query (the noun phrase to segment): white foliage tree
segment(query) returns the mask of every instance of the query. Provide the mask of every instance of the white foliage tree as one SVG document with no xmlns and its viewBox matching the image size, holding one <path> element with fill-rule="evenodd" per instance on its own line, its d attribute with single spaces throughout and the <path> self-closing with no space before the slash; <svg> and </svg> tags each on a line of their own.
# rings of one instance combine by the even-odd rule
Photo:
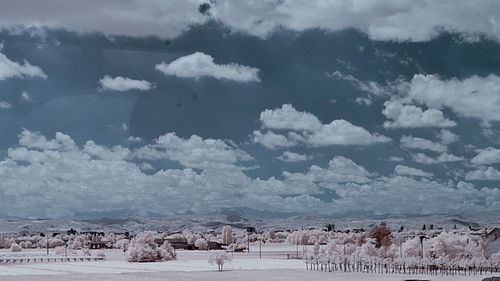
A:
<svg viewBox="0 0 500 281">
<path fill-rule="evenodd" d="M 233 243 L 234 241 L 232 230 L 230 226 L 227 225 L 223 227 L 222 234 L 222 243 L 228 245 Z"/>
<path fill-rule="evenodd" d="M 218 268 L 218 271 L 222 271 L 225 263 L 228 262 L 230 263 L 232 259 L 231 257 L 226 251 L 222 250 L 213 250 L 209 252 L 209 257 L 208 262 L 213 265 L 213 264 L 217 264 Z"/>
<path fill-rule="evenodd" d="M 22 247 L 18 244 L 16 243 L 12 243 L 10 246 L 10 251 L 13 252 L 20 252 L 22 251 Z"/>
<path fill-rule="evenodd" d="M 155 233 L 148 231 L 137 235 L 130 243 L 128 249 L 126 253 L 127 260 L 130 262 L 153 262 L 166 261 L 176 259 L 176 255 L 173 247 L 166 241 L 161 245 L 163 246 L 158 246 L 155 241 Z"/>
<path fill-rule="evenodd" d="M 207 250 L 208 248 L 208 242 L 203 238 L 198 238 L 194 243 L 195 247 L 196 247 L 200 250 Z"/>
</svg>

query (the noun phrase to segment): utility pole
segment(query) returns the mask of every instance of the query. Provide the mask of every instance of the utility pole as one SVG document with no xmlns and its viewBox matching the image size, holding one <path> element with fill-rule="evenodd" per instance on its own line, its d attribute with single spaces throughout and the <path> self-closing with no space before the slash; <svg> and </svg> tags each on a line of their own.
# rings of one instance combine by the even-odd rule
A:
<svg viewBox="0 0 500 281">
<path fill-rule="evenodd" d="M 47 255 L 49 255 L 49 240 L 48 233 L 44 236 L 46 236 L 46 247 Z"/>
<path fill-rule="evenodd" d="M 259 244 L 259 257 L 261 260 L 262 256 L 262 235 L 260 235 Z"/>
</svg>

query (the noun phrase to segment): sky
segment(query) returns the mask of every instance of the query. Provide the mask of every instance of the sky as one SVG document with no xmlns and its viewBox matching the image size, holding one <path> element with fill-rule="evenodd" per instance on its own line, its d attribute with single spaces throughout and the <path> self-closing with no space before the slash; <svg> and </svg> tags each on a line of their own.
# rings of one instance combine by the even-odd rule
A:
<svg viewBox="0 0 500 281">
<path fill-rule="evenodd" d="M 234 212 L 258 216 L 324 215 L 333 217 L 364 216 L 464 215 L 499 212 L 500 208 L 500 5 L 499 1 L 341 1 L 269 0 L 257 1 L 191 0 L 185 1 L 133 0 L 81 1 L 71 0 L 19 0 L 0 3 L 0 218 L 55 218 L 121 216 L 161 216 L 177 214 L 208 214 Z"/>
</svg>

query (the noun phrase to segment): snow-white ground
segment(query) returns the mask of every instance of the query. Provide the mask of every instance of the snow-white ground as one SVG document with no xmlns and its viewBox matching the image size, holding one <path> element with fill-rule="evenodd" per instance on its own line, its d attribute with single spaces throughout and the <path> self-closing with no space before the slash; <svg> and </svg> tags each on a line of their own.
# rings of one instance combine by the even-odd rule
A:
<svg viewBox="0 0 500 281">
<path fill-rule="evenodd" d="M 288 245 L 270 245 L 262 247 L 262 258 L 259 257 L 259 248 L 258 244 L 251 248 L 251 253 L 234 253 L 232 262 L 224 266 L 224 272 L 217 272 L 215 265 L 208 264 L 208 251 L 178 251 L 178 260 L 158 263 L 129 263 L 124 260 L 124 256 L 122 250 L 106 250 L 107 260 L 99 262 L 68 262 L 32 263 L 0 265 L 0 281 L 18 281 L 79 280 L 119 281 L 137 280 L 141 281 L 158 280 L 219 280 L 317 280 L 321 279 L 350 281 L 359 280 L 389 281 L 396 280 L 400 281 L 409 279 L 424 280 L 461 280 L 465 281 L 480 280 L 491 275 L 475 276 L 437 276 L 415 275 L 390 275 L 382 274 L 313 272 L 306 271 L 304 263 L 300 260 L 292 259 L 287 259 L 287 254 L 296 255 L 296 247 Z M 44 254 L 43 249 L 22 253 L 26 255 L 37 255 Z M 0 255 L 8 255 L 8 252 L 2 251 Z"/>
</svg>

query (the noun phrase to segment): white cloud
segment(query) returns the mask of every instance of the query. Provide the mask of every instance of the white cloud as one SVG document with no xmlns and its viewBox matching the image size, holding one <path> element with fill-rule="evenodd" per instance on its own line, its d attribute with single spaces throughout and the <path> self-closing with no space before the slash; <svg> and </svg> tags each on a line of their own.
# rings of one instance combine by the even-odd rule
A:
<svg viewBox="0 0 500 281">
<path fill-rule="evenodd" d="M 437 136 L 438 136 L 439 139 L 441 139 L 441 143 L 446 144 L 454 143 L 455 142 L 459 140 L 459 136 L 456 134 L 448 130 L 444 129 L 442 129 Z"/>
<path fill-rule="evenodd" d="M 35 0 L 21 0 L 20 2 L 12 3 L 0 11 L 0 23 L 2 27 L 21 25 L 32 27 L 62 28 L 83 33 L 94 32 L 102 32 L 108 35 L 126 35 L 143 37 L 149 35 L 156 35 L 162 37 L 175 37 L 187 29 L 192 24 L 202 23 L 208 19 L 198 12 L 199 0 L 183 0 L 161 1 L 150 0 L 136 1 L 128 1 L 114 0 L 103 2 L 99 0 L 80 1 L 76 0 L 54 1 L 47 2 L 43 4 Z"/>
<path fill-rule="evenodd" d="M 387 177 L 381 177 L 368 172 L 362 167 L 347 159 L 341 159 L 331 160 L 329 167 L 325 168 L 314 166 L 307 173 L 284 173 L 286 185 L 303 185 L 315 183 L 324 188 L 334 191 L 338 198 L 333 200 L 333 212 L 344 213 L 354 212 L 359 214 L 361 205 L 363 212 L 378 214 L 432 214 L 444 212 L 458 214 L 470 212 L 494 211 L 498 209 L 497 202 L 500 198 L 500 190 L 493 188 L 476 189 L 473 185 L 460 182 L 454 186 L 450 184 L 442 184 L 425 177 L 430 175 L 426 172 L 417 174 L 425 176 L 411 177 L 398 175 Z M 408 170 L 399 168 L 400 172 L 408 172 Z"/>
<path fill-rule="evenodd" d="M 403 148 L 411 149 L 428 150 L 436 152 L 444 152 L 448 149 L 445 145 L 438 143 L 422 138 L 403 135 L 400 140 L 401 146 Z"/>
<path fill-rule="evenodd" d="M 274 133 L 270 131 L 263 133 L 260 131 L 254 131 L 253 134 L 253 140 L 252 138 L 253 143 L 260 144 L 272 150 L 282 148 L 294 146 L 297 144 L 296 142 L 287 138 L 286 136 L 279 134 Z"/>
<path fill-rule="evenodd" d="M 13 105 L 8 102 L 0 100 L 0 109 L 8 109 L 12 107 L 12 106 Z"/>
<path fill-rule="evenodd" d="M 314 115 L 308 112 L 297 111 L 291 104 L 285 104 L 280 108 L 272 109 L 267 109 L 260 114 L 260 120 L 265 128 L 280 130 L 290 130 L 296 132 L 289 132 L 288 142 L 292 141 L 298 144 L 301 143 L 309 146 L 316 147 L 335 145 L 366 145 L 390 142 L 390 138 L 375 133 L 371 133 L 365 129 L 342 119 L 334 120 L 328 124 L 322 124 L 320 120 Z M 286 136 L 281 137 L 284 144 Z"/>
<path fill-rule="evenodd" d="M 7 157 L 0 161 L 0 178 L 2 178 L 2 187 L 0 199 L 0 216 L 19 216 L 54 217 L 71 215 L 77 212 L 102 212 L 128 210 L 146 213 L 150 211 L 163 214 L 190 211 L 204 213 L 230 208 L 240 207 L 271 211 L 276 209 L 289 212 L 323 213 L 332 206 L 310 195 L 321 193 L 316 186 L 311 184 L 301 184 L 290 186 L 273 178 L 267 180 L 251 179 L 239 170 L 226 170 L 216 166 L 197 173 L 191 169 L 169 169 L 147 174 L 141 170 L 152 167 L 148 164 L 138 163 L 127 160 L 128 149 L 117 147 L 109 148 L 88 141 L 82 149 L 76 146 L 70 137 L 61 133 L 55 139 L 48 139 L 39 133 L 26 131 L 20 135 L 24 144 L 9 149 Z M 156 144 L 174 150 L 173 145 L 181 146 L 177 151 L 167 152 L 169 158 L 181 158 L 187 162 L 192 161 L 196 162 L 205 160 L 226 162 L 233 154 L 223 152 L 229 150 L 225 144 L 215 140 L 202 140 L 195 137 L 184 140 L 168 134 Z M 185 157 L 179 153 L 191 153 Z"/>
<path fill-rule="evenodd" d="M 317 27 L 329 30 L 338 30 L 352 27 L 366 31 L 371 38 L 378 40 L 400 40 L 423 41 L 428 40 L 436 36 L 440 29 L 463 32 L 469 34 L 481 32 L 496 38 L 500 38 L 500 33 L 498 29 L 497 16 L 500 12 L 500 6 L 494 2 L 488 1 L 476 1 L 472 3 L 466 0 L 454 1 L 361 1 L 344 2 L 340 1 L 327 1 L 313 2 L 305 0 L 272 2 L 256 1 L 222 1 L 216 6 L 213 12 L 214 16 L 235 29 L 249 32 L 257 35 L 264 36 L 280 26 L 299 31 Z"/>
<path fill-rule="evenodd" d="M 196 135 L 193 135 L 186 139 L 178 137 L 175 133 L 168 133 L 159 137 L 154 144 L 142 147 L 134 152 L 134 156 L 143 159 L 168 159 L 180 162 L 184 166 L 192 168 L 201 168 L 205 169 L 218 168 L 236 168 L 237 163 L 241 161 L 246 161 L 254 159 L 250 155 L 243 151 L 222 140 L 214 139 L 204 139 Z"/>
<path fill-rule="evenodd" d="M 487 167 L 489 168 L 483 168 L 473 171 L 469 171 L 466 175 L 466 180 L 492 180 L 496 181 L 500 180 L 500 171 L 492 167 Z"/>
<path fill-rule="evenodd" d="M 397 162 L 401 162 L 405 160 L 403 159 L 405 158 L 396 156 L 391 156 L 389 159 L 389 161 Z"/>
<path fill-rule="evenodd" d="M 384 122 L 384 127 L 389 128 L 407 128 L 430 127 L 436 127 L 443 128 L 456 126 L 455 122 L 444 117 L 443 113 L 439 109 L 431 108 L 424 110 L 419 107 L 412 105 L 404 105 L 397 101 L 392 100 L 385 102 L 385 107 L 382 113 L 391 121 Z"/>
<path fill-rule="evenodd" d="M 32 132 L 24 128 L 19 136 L 19 144 L 24 147 L 33 149 L 48 150 L 61 150 L 65 151 L 68 150 L 72 150 L 75 148 L 75 144 L 73 140 L 68 135 L 58 132 L 55 134 L 55 138 L 51 140 L 47 140 L 46 137 L 38 132 Z"/>
<path fill-rule="evenodd" d="M 471 36 L 477 33 L 483 33 L 496 39 L 500 38 L 498 18 L 500 6 L 496 1 L 480 0 L 476 1 L 458 0 L 436 1 L 429 0 L 417 1 L 408 0 L 388 1 L 381 0 L 373 1 L 356 0 L 347 2 L 341 1 L 310 1 L 306 0 L 284 1 L 262 1 L 258 0 L 238 1 L 221 0 L 216 2 L 209 11 L 210 17 L 202 15 L 198 10 L 198 6 L 205 1 L 189 0 L 156 1 L 152 0 L 136 1 L 108 1 L 104 4 L 97 0 L 80 1 L 74 0 L 43 2 L 32 0 L 21 0 L 7 4 L 0 12 L 1 26 L 22 25 L 61 28 L 83 32 L 101 31 L 107 34 L 119 34 L 137 36 L 155 35 L 162 36 L 177 36 L 192 25 L 203 23 L 210 18 L 223 23 L 235 31 L 239 31 L 263 37 L 282 27 L 297 31 L 301 31 L 316 27 L 332 31 L 353 28 L 365 31 L 373 40 L 400 40 L 423 41 L 433 38 L 442 30 L 461 32 Z"/>
<path fill-rule="evenodd" d="M 302 131 L 314 131 L 319 130 L 322 126 L 321 121 L 314 115 L 308 112 L 298 111 L 290 104 L 283 104 L 281 108 L 271 109 L 267 109 L 260 113 L 260 120 L 263 126 L 270 129 L 284 129 Z"/>
<path fill-rule="evenodd" d="M 308 138 L 308 142 L 310 145 L 315 147 L 331 145 L 368 145 L 378 143 L 383 143 L 390 142 L 391 138 L 376 134 L 372 134 L 363 128 L 352 124 L 345 120 L 341 119 L 339 120 L 335 120 L 328 124 L 323 125 L 320 129 L 312 133 L 312 135 Z"/>
<path fill-rule="evenodd" d="M 413 77 L 411 81 L 407 84 L 408 98 L 433 108 L 438 108 L 447 107 L 460 116 L 477 118 L 485 122 L 496 121 L 500 121 L 500 95 L 497 94 L 500 92 L 500 77 L 493 74 L 485 77 L 472 76 L 463 80 L 459 80 L 455 78 L 444 80 L 435 75 L 426 75 L 418 74 Z"/>
<path fill-rule="evenodd" d="M 216 64 L 212 56 L 199 52 L 195 52 L 195 53 L 181 57 L 169 63 L 163 62 L 155 66 L 156 69 L 167 75 L 171 75 L 183 78 L 191 78 L 198 79 L 202 77 L 211 77 L 220 80 L 227 80 L 244 83 L 249 82 L 260 82 L 259 74 L 259 70 L 260 69 L 233 63 L 227 64 Z"/>
<path fill-rule="evenodd" d="M 143 142 L 143 139 L 139 137 L 133 136 L 131 136 L 127 138 L 127 141 L 131 143 L 139 143 Z"/>
<path fill-rule="evenodd" d="M 402 165 L 397 165 L 394 170 L 397 175 L 410 176 L 422 177 L 431 178 L 433 177 L 433 174 L 429 172 L 426 172 L 422 170 L 411 167 L 406 166 Z"/>
<path fill-rule="evenodd" d="M 132 90 L 146 91 L 150 90 L 154 88 L 154 84 L 145 80 L 137 80 L 125 77 L 118 76 L 114 78 L 108 75 L 103 76 L 98 82 L 100 91 L 120 91 L 120 92 Z"/>
<path fill-rule="evenodd" d="M 328 77 L 347 81 L 353 84 L 357 89 L 371 94 L 375 96 L 381 96 L 386 95 L 387 91 L 384 86 L 381 85 L 374 81 L 362 81 L 349 74 L 344 74 L 338 71 L 335 71 L 331 73 L 327 73 Z M 371 104 L 371 100 L 367 99 L 362 99 L 356 102 L 360 103 Z"/>
<path fill-rule="evenodd" d="M 34 101 L 30 94 L 26 91 L 23 91 L 21 94 L 20 101 L 25 102 L 32 102 Z"/>
<path fill-rule="evenodd" d="M 99 145 L 93 141 L 89 140 L 85 144 L 82 150 L 84 152 L 91 156 L 95 157 L 102 160 L 114 161 L 127 159 L 131 153 L 130 149 L 120 146 L 115 146 L 110 149 L 105 146 Z"/>
<path fill-rule="evenodd" d="M 316 182 L 320 184 L 320 186 L 326 187 L 333 183 L 337 184 L 340 183 L 367 183 L 371 181 L 370 177 L 375 176 L 370 173 L 363 167 L 349 159 L 341 156 L 337 156 L 330 160 L 326 169 L 315 165 L 311 166 L 307 173 L 296 173 L 284 172 L 283 174 L 288 181 L 303 181 Z"/>
<path fill-rule="evenodd" d="M 285 151 L 283 154 L 276 158 L 279 160 L 285 162 L 300 162 L 310 160 L 313 158 L 309 155 L 305 154 L 301 154 L 288 151 Z"/>
<path fill-rule="evenodd" d="M 489 147 L 487 148 L 477 150 L 478 154 L 474 157 L 471 160 L 472 163 L 480 165 L 488 165 L 493 164 L 500 163 L 500 149 L 492 148 L 493 147 Z"/>
<path fill-rule="evenodd" d="M 95 212 L 122 212 L 126 210 L 146 214 L 151 211 L 166 215 L 181 212 L 207 213 L 229 208 L 249 208 L 262 211 L 277 211 L 310 214 L 359 214 L 362 206 L 362 213 L 379 215 L 388 214 L 426 214 L 439 213 L 462 214 L 472 212 L 497 211 L 500 198 L 500 190 L 493 188 L 476 189 L 470 184 L 444 185 L 428 179 L 397 176 L 384 177 L 368 171 L 363 167 L 344 157 L 334 157 L 325 168 L 314 165 L 304 173 L 283 172 L 284 180 L 279 180 L 272 177 L 266 180 L 249 178 L 239 169 L 204 168 L 198 172 L 190 168 L 159 170 L 147 163 L 136 163 L 131 157 L 125 157 L 124 148 L 110 148 L 89 141 L 82 149 L 67 135 L 58 132 L 52 140 L 38 133 L 25 130 L 20 136 L 20 145 L 8 149 L 8 154 L 0 163 L 0 176 L 2 183 L 0 202 L 0 216 L 33 217 L 51 217 L 70 216 L 76 213 Z M 153 145 L 159 152 L 161 144 L 165 147 L 164 152 L 170 158 L 178 158 L 181 153 L 191 153 L 185 161 L 198 161 L 220 159 L 224 162 L 232 157 L 222 156 L 221 150 L 235 150 L 220 141 L 194 138 L 183 139 L 167 134 L 166 138 Z M 332 201 L 318 199 L 326 188 L 337 195 Z M 176 152 L 166 152 L 170 147 Z M 146 173 L 142 169 L 151 169 Z"/>
<path fill-rule="evenodd" d="M 372 100 L 368 98 L 365 98 L 359 97 L 355 99 L 355 102 L 359 104 L 360 105 L 370 106 L 372 104 Z"/>
<path fill-rule="evenodd" d="M 468 184 L 460 182 L 455 186 L 442 184 L 425 178 L 413 178 L 402 176 L 394 176 L 379 179 L 368 184 L 339 186 L 335 188 L 335 192 L 341 198 L 334 200 L 335 208 L 345 211 L 359 211 L 360 205 L 365 212 L 373 212 L 380 215 L 389 213 L 408 214 L 421 214 L 450 213 L 458 214 L 474 212 L 495 212 L 498 208 L 498 204 L 496 200 L 500 200 L 500 190 L 493 188 L 483 188 L 479 190 Z"/>
<path fill-rule="evenodd" d="M 412 156 L 413 158 L 417 163 L 429 165 L 432 164 L 437 164 L 450 162 L 454 162 L 465 161 L 465 158 L 451 154 L 445 153 L 440 154 L 437 158 L 430 157 L 425 154 L 421 153 L 413 154 Z"/>
<path fill-rule="evenodd" d="M 0 81 L 12 78 L 33 78 L 38 77 L 43 79 L 47 79 L 47 76 L 40 67 L 32 65 L 26 60 L 21 64 L 17 62 L 13 61 L 8 58 L 2 53 L 0 48 Z"/>
</svg>

